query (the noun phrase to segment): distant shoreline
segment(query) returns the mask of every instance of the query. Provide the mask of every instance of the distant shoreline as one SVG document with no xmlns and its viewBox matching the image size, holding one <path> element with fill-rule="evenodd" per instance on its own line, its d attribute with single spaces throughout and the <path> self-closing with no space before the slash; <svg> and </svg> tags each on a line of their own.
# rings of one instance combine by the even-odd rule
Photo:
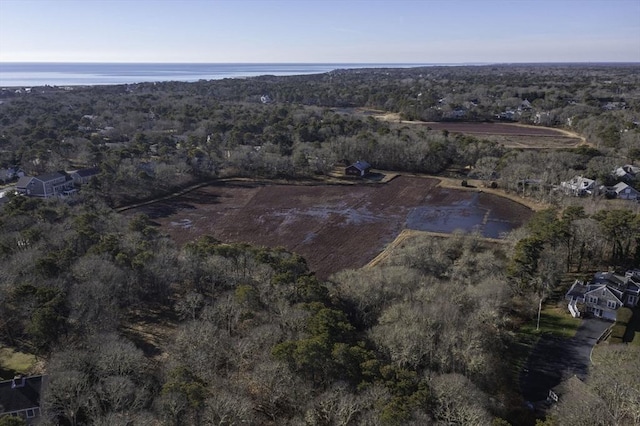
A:
<svg viewBox="0 0 640 426">
<path fill-rule="evenodd" d="M 640 62 L 564 63 L 389 63 L 227 63 L 158 63 L 144 62 L 140 63 L 126 62 L 0 62 L 0 88 L 59 87 L 74 86 L 78 87 L 163 82 L 194 82 L 204 80 L 219 80 L 229 78 L 247 78 L 271 75 L 276 76 L 286 76 L 320 74 L 340 70 L 369 69 L 392 69 L 432 67 L 475 67 L 498 66 L 504 67 L 585 66 L 640 66 Z"/>
<path fill-rule="evenodd" d="M 49 62 L 0 62 L 0 87 L 11 88 L 53 86 L 87 86 L 128 84 L 175 81 L 180 82 L 193 82 L 203 80 L 216 80 L 228 78 L 247 78 L 267 75 L 282 76 L 320 74 L 340 69 L 391 68 L 406 68 L 436 66 L 432 64 L 341 63 L 71 63 Z"/>
</svg>

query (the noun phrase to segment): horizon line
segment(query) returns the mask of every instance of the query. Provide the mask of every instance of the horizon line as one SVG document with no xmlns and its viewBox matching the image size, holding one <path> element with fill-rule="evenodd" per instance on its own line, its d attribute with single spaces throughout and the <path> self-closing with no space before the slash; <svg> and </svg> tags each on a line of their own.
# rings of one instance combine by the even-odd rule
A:
<svg viewBox="0 0 640 426">
<path fill-rule="evenodd" d="M 339 65 L 343 64 L 348 65 L 414 65 L 418 66 L 423 65 L 508 65 L 519 64 L 523 65 L 534 64 L 640 64 L 640 61 L 532 61 L 486 61 L 477 62 L 473 61 L 469 62 L 368 62 L 266 62 L 262 61 L 254 62 L 193 62 L 189 61 L 183 62 L 170 61 L 166 62 L 158 61 L 8 61 L 0 60 L 0 65 L 5 64 L 124 64 L 147 64 L 152 65 L 156 64 L 195 65 L 264 65 L 275 64 L 298 65 Z"/>
</svg>

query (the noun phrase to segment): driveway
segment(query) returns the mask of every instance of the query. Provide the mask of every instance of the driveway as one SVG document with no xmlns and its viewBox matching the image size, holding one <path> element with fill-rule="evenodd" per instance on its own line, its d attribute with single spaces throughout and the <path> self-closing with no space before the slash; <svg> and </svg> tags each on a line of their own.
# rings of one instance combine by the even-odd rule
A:
<svg viewBox="0 0 640 426">
<path fill-rule="evenodd" d="M 597 340 L 612 323 L 595 318 L 583 319 L 574 337 L 568 339 L 547 335 L 541 337 L 530 355 L 525 368 L 520 375 L 520 385 L 523 397 L 527 401 L 535 402 L 545 400 L 550 389 L 557 385 L 563 380 L 575 374 L 583 380 L 587 377 L 590 364 L 590 357 L 591 351 Z"/>
</svg>

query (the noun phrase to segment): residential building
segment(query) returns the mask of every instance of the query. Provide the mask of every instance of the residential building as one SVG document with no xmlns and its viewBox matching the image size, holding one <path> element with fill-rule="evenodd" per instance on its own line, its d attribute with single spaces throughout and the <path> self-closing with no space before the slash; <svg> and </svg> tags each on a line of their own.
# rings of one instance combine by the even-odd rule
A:
<svg viewBox="0 0 640 426">
<path fill-rule="evenodd" d="M 520 110 L 527 111 L 532 109 L 532 106 L 528 99 L 524 99 L 518 108 Z"/>
<path fill-rule="evenodd" d="M 14 379 L 0 382 L 0 417 L 9 416 L 20 417 L 25 420 L 27 425 L 36 425 L 41 414 L 40 409 L 41 405 L 41 395 L 46 383 L 46 376 L 39 375 L 27 377 L 23 376 L 16 376 Z"/>
<path fill-rule="evenodd" d="M 611 188 L 615 193 L 617 198 L 628 200 L 638 200 L 640 197 L 640 193 L 635 189 L 624 182 L 619 182 Z"/>
<path fill-rule="evenodd" d="M 63 194 L 66 191 L 73 190 L 74 187 L 72 178 L 63 172 L 54 172 L 37 176 L 36 177 L 24 176 L 19 179 L 16 185 L 16 192 L 30 196 L 47 198 Z"/>
<path fill-rule="evenodd" d="M 98 167 L 82 169 L 69 173 L 75 185 L 81 185 L 89 183 L 90 179 L 95 176 L 96 176 L 100 173 L 100 169 Z"/>
<path fill-rule="evenodd" d="M 578 196 L 583 196 L 592 194 L 595 187 L 595 181 L 581 176 L 574 176 L 570 181 L 561 182 L 561 188 L 567 193 L 571 195 Z"/>
<path fill-rule="evenodd" d="M 506 111 L 500 113 L 495 116 L 497 119 L 506 120 L 515 120 L 516 116 L 516 112 L 512 110 L 504 110 Z"/>
<path fill-rule="evenodd" d="M 612 174 L 615 178 L 620 179 L 626 182 L 630 182 L 635 180 L 637 174 L 640 173 L 640 168 L 632 165 L 625 165 L 615 169 Z"/>
<path fill-rule="evenodd" d="M 624 275 L 619 275 L 612 272 L 599 272 L 595 274 L 592 280 L 586 283 L 582 281 L 576 280 L 564 298 L 569 301 L 569 310 L 574 317 L 578 317 L 584 312 L 588 312 L 599 318 L 616 321 L 616 311 L 623 306 L 631 308 L 637 306 L 640 299 L 640 270 L 627 271 Z"/>
</svg>

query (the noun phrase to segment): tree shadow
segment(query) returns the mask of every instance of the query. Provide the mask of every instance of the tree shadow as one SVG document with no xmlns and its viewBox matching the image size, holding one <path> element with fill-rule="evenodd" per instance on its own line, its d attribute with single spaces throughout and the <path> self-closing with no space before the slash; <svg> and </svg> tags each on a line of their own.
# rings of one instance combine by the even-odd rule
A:
<svg viewBox="0 0 640 426">
<path fill-rule="evenodd" d="M 17 373 L 15 370 L 10 369 L 0 366 L 0 380 L 9 380 L 13 378 Z"/>
<path fill-rule="evenodd" d="M 629 343 L 633 342 L 633 341 L 636 336 L 636 334 L 640 334 L 640 306 L 636 306 L 633 310 L 633 314 L 626 327 L 625 332 L 622 338 L 623 343 Z"/>
</svg>

